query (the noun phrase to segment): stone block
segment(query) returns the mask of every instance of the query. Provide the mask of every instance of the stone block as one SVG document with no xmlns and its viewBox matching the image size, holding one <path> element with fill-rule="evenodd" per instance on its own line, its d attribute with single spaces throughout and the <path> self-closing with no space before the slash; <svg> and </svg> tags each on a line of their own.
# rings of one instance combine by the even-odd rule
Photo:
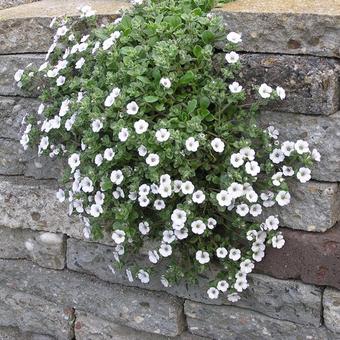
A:
<svg viewBox="0 0 340 340">
<path fill-rule="evenodd" d="M 60 340 L 73 339 L 73 329 L 72 325 L 73 319 L 73 309 L 64 309 L 56 304 L 47 300 L 28 293 L 20 292 L 2 285 L 0 291 L 0 326 L 13 327 L 18 327 L 23 332 L 28 332 L 44 334 L 53 336 Z"/>
<path fill-rule="evenodd" d="M 43 267 L 57 269 L 63 269 L 65 265 L 66 240 L 62 234 L 58 234 L 46 232 L 38 232 L 27 229 L 13 229 L 0 226 L 0 258 L 5 259 L 30 259 Z"/>
<path fill-rule="evenodd" d="M 4 139 L 0 138 L 0 175 L 23 175 L 25 170 L 25 161 L 27 157 L 23 149 L 18 141 Z"/>
<path fill-rule="evenodd" d="M 326 232 L 322 233 L 315 233 L 291 230 L 284 228 L 282 230 L 286 243 L 282 249 L 276 249 L 268 248 L 264 260 L 257 265 L 257 271 L 266 274 L 283 279 L 299 279 L 306 283 L 330 286 L 340 289 L 340 274 L 339 270 L 340 262 L 340 225 L 338 224 Z"/>
<path fill-rule="evenodd" d="M 263 126 L 273 125 L 279 130 L 280 134 L 279 139 L 283 141 L 288 140 L 294 141 L 300 139 L 307 140 L 311 148 L 317 148 L 321 155 L 321 162 L 316 163 L 312 172 L 312 177 L 317 180 L 335 182 L 340 180 L 340 160 L 338 156 L 340 152 L 340 111 L 328 117 L 318 116 L 302 115 L 278 112 L 263 112 L 260 117 L 260 121 Z"/>
<path fill-rule="evenodd" d="M 238 32 L 242 32 L 243 41 L 239 49 L 243 51 L 254 52 L 263 52 L 285 54 L 299 54 L 314 55 L 340 58 L 340 10 L 337 0 L 309 1 L 286 1 L 268 0 L 264 1 L 260 0 L 239 0 L 225 5 L 216 11 L 223 15 L 225 24 L 228 30 Z"/>
<path fill-rule="evenodd" d="M 229 306 L 217 306 L 201 304 L 187 300 L 185 303 L 185 312 L 188 324 L 189 331 L 194 334 L 207 336 L 216 340 L 223 339 L 238 339 L 242 340 L 251 339 L 255 340 L 272 339 L 307 339 L 312 340 L 329 339 L 326 329 L 319 327 L 308 327 L 290 322 L 271 318 L 256 312 L 237 307 Z"/>
<path fill-rule="evenodd" d="M 38 0 L 0 0 L 0 9 L 3 9 L 13 7 L 27 3 L 30 3 L 36 1 L 40 1 Z"/>
<path fill-rule="evenodd" d="M 53 336 L 34 333 L 28 332 L 21 332 L 18 328 L 14 327 L 0 327 L 0 339 L 3 340 L 53 340 L 57 339 Z"/>
<path fill-rule="evenodd" d="M 72 307 L 76 310 L 83 311 L 105 320 L 142 331 L 169 336 L 175 336 L 182 333 L 185 324 L 183 312 L 183 301 L 162 292 L 156 292 L 106 283 L 97 279 L 92 276 L 79 274 L 68 270 L 60 271 L 51 270 L 39 267 L 27 261 L 17 261 L 0 260 L 0 287 L 10 287 L 18 293 L 29 293 L 42 299 L 46 299 L 65 308 Z"/>
<path fill-rule="evenodd" d="M 76 217 L 70 218 L 67 213 L 67 208 L 65 204 L 58 202 L 55 195 L 57 188 L 55 181 L 45 180 L 36 180 L 20 177 L 0 177 L 0 225 L 11 228 L 19 228 L 61 233 L 74 237 L 83 238 L 83 223 Z"/>
<path fill-rule="evenodd" d="M 340 337 L 340 291 L 335 289 L 330 288 L 326 288 L 324 292 L 323 299 L 323 305 L 324 309 L 323 314 L 325 326 L 330 330 L 336 333 L 339 333 L 339 339 Z"/>
</svg>

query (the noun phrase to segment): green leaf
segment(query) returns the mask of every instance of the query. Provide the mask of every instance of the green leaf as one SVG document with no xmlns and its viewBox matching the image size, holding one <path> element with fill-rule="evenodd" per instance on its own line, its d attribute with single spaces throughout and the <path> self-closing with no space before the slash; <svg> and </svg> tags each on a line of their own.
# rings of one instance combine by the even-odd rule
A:
<svg viewBox="0 0 340 340">
<path fill-rule="evenodd" d="M 195 76 L 193 72 L 191 71 L 186 72 L 181 78 L 180 77 L 179 83 L 183 85 L 186 85 L 192 82 L 195 78 Z"/>
<path fill-rule="evenodd" d="M 204 96 L 203 95 L 200 99 L 200 107 L 203 108 L 207 109 L 209 107 L 210 103 L 210 101 L 208 97 Z"/>
<path fill-rule="evenodd" d="M 153 103 L 158 101 L 159 99 L 158 97 L 154 96 L 144 96 L 144 100 L 148 103 Z"/>
<path fill-rule="evenodd" d="M 193 53 L 196 58 L 200 58 L 202 55 L 202 47 L 198 45 L 196 45 L 193 50 Z"/>
<path fill-rule="evenodd" d="M 197 101 L 198 100 L 194 99 L 190 101 L 189 102 L 187 106 L 187 109 L 189 113 L 191 113 L 196 109 L 197 105 Z"/>
<path fill-rule="evenodd" d="M 215 37 L 214 33 L 208 30 L 207 30 L 202 33 L 202 38 L 205 43 L 208 44 L 212 43 L 215 39 Z"/>
</svg>

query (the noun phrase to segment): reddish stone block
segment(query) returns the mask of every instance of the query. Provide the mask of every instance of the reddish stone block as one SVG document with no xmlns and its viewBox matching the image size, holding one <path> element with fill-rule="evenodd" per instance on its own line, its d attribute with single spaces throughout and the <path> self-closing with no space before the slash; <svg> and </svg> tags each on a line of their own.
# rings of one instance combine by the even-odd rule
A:
<svg viewBox="0 0 340 340">
<path fill-rule="evenodd" d="M 306 283 L 331 286 L 340 289 L 340 223 L 323 233 L 316 233 L 299 231 L 283 228 L 282 229 L 286 243 L 282 249 L 278 249 L 268 248 L 266 256 L 262 262 L 257 265 L 257 272 L 263 273 L 281 279 L 299 279 Z"/>
</svg>

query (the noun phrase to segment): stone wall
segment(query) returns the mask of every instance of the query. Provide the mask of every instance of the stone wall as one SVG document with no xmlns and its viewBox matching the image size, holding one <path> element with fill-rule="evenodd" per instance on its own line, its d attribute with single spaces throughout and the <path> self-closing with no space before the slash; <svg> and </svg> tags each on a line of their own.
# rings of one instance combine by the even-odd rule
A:
<svg viewBox="0 0 340 340">
<path fill-rule="evenodd" d="M 312 181 L 302 186 L 291 185 L 293 196 L 291 205 L 277 212 L 284 226 L 285 246 L 282 250 L 269 250 L 269 254 L 250 277 L 250 288 L 238 303 L 231 305 L 225 300 L 207 300 L 202 281 L 197 287 L 180 286 L 167 289 L 155 283 L 146 287 L 139 283 L 130 283 L 118 273 L 111 271 L 113 245 L 107 239 L 99 243 L 84 241 L 82 234 L 82 224 L 66 215 L 66 207 L 55 200 L 56 179 L 62 165 L 22 152 L 19 143 L 21 121 L 24 115 L 37 107 L 37 99 L 28 97 L 14 85 L 13 74 L 16 69 L 43 60 L 52 34 L 49 28 L 50 16 L 68 14 L 75 15 L 76 8 L 85 1 L 45 0 L 0 11 L 0 265 L 0 339 L 79 339 L 83 340 L 132 339 L 184 339 L 340 339 L 340 226 L 337 222 L 340 216 L 340 103 L 339 99 L 340 45 L 340 8 L 338 0 L 323 0 L 321 5 L 314 1 L 238 0 L 220 9 L 230 30 L 243 32 L 244 43 L 241 47 L 243 67 L 242 78 L 259 84 L 263 79 L 274 85 L 281 85 L 287 89 L 287 100 L 266 108 L 260 117 L 263 125 L 274 124 L 281 132 L 281 138 L 306 139 L 322 153 L 322 162 L 315 167 Z M 119 8 L 127 5 L 122 1 L 97 0 L 86 1 L 109 19 L 115 16 Z"/>
</svg>

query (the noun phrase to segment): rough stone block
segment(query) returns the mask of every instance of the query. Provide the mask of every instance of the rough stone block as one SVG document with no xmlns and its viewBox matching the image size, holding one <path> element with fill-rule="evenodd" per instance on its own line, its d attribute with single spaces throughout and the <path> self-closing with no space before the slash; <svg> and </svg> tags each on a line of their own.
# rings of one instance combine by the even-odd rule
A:
<svg viewBox="0 0 340 340">
<path fill-rule="evenodd" d="M 55 181 L 40 180 L 38 181 L 21 177 L 0 177 L 0 225 L 11 228 L 18 228 L 47 231 L 66 234 L 73 237 L 82 238 L 83 225 L 78 218 L 70 218 L 67 214 L 67 209 L 65 205 L 58 202 L 55 195 L 57 189 Z"/>
<path fill-rule="evenodd" d="M 65 265 L 66 244 L 66 240 L 62 234 L 58 234 L 46 232 L 38 232 L 27 229 L 13 229 L 0 226 L 0 258 L 7 259 L 29 259 L 44 267 L 56 269 L 63 269 Z"/>
<path fill-rule="evenodd" d="M 9 8 L 9 7 L 13 7 L 27 3 L 30 3 L 36 1 L 40 1 L 38 0 L 0 0 L 0 9 Z"/>
<path fill-rule="evenodd" d="M 294 231 L 286 228 L 282 229 L 284 237 L 286 241 L 285 245 L 281 250 L 268 248 L 264 260 L 257 265 L 257 271 L 282 279 L 298 279 L 311 284 L 332 286 L 340 289 L 340 274 L 339 270 L 340 264 L 340 225 L 338 224 L 324 233 L 315 233 L 299 231 Z"/>
<path fill-rule="evenodd" d="M 18 141 L 10 140 L 0 138 L 0 175 L 20 175 L 24 174 L 25 168 L 25 160 L 27 156 L 23 149 Z"/>
<path fill-rule="evenodd" d="M 0 327 L 0 339 L 3 340 L 53 340 L 57 339 L 53 336 L 34 333 L 28 332 L 21 332 L 18 328 L 14 327 Z"/>
<path fill-rule="evenodd" d="M 324 328 L 312 327 L 308 327 L 290 322 L 271 318 L 253 311 L 231 306 L 217 306 L 201 304 L 187 300 L 185 303 L 185 312 L 188 324 L 189 331 L 194 334 L 207 336 L 217 340 L 221 339 L 252 339 L 256 340 L 269 339 L 308 339 L 312 340 L 327 339 L 327 332 Z"/>
<path fill-rule="evenodd" d="M 90 276 L 80 274 L 66 270 L 62 271 L 51 270 L 39 267 L 27 261 L 18 261 L 0 260 L 0 287 L 10 287 L 18 292 L 29 292 L 42 299 L 46 299 L 64 307 L 72 307 L 76 310 L 84 311 L 97 317 L 139 330 L 147 332 L 169 336 L 176 336 L 184 330 L 184 320 L 182 300 L 160 292 L 152 292 L 135 288 L 109 284 Z"/>
<path fill-rule="evenodd" d="M 323 312 L 325 326 L 330 330 L 336 333 L 340 333 L 340 291 L 338 290 L 333 289 L 329 288 L 326 288 L 324 292 L 323 299 L 324 314 Z"/>
<path fill-rule="evenodd" d="M 280 221 L 280 225 L 288 228 L 308 231 L 323 232 L 335 225 L 339 217 L 340 201 L 339 199 L 340 195 L 338 183 L 326 183 L 312 181 L 305 183 L 297 183 L 294 181 L 290 181 L 289 186 L 291 197 L 291 201 L 289 205 L 282 207 L 277 205 L 270 208 L 266 208 L 263 215 L 261 215 L 261 219 L 268 215 L 278 215 Z"/>
<path fill-rule="evenodd" d="M 286 99 L 273 101 L 265 107 L 269 110 L 316 115 L 329 115 L 339 110 L 339 82 L 340 66 L 339 62 L 325 58 L 267 54 L 243 54 L 241 58 L 242 67 L 239 82 L 243 84 L 246 90 L 250 94 L 250 98 L 259 99 L 260 96 L 252 90 L 250 85 L 259 85 L 266 83 L 273 87 L 282 86 L 286 91 Z M 222 55 L 222 61 L 226 63 Z"/>
<path fill-rule="evenodd" d="M 73 317 L 73 309 L 64 309 L 56 304 L 31 294 L 16 291 L 5 286 L 1 286 L 0 293 L 0 326 L 5 326 L 18 327 L 21 331 L 45 334 L 53 336 L 60 340 L 73 339 L 73 329 L 72 325 Z"/>
<path fill-rule="evenodd" d="M 31 55 L 26 55 L 0 55 L 0 95 L 11 96 L 15 96 L 19 95 L 25 97 L 31 96 L 27 92 L 19 88 L 14 80 L 14 76 L 15 72 L 19 69 L 24 69 L 27 65 L 31 64 L 39 66 L 44 62 L 43 56 L 30 54 Z"/>
<path fill-rule="evenodd" d="M 216 11 L 223 15 L 226 27 L 231 31 L 242 32 L 243 42 L 239 50 L 254 52 L 264 52 L 286 54 L 300 54 L 315 55 L 331 57 L 340 57 L 340 8 L 337 0 L 309 1 L 287 1 L 268 0 L 264 1 L 260 0 L 239 0 L 225 5 Z"/>
<path fill-rule="evenodd" d="M 317 148 L 321 155 L 321 161 L 314 166 L 312 173 L 312 177 L 317 180 L 335 182 L 340 180 L 340 161 L 339 157 L 340 151 L 340 111 L 328 117 L 320 116 L 301 115 L 275 112 L 263 112 L 260 117 L 260 121 L 263 126 L 274 125 L 280 132 L 279 140 L 294 140 L 303 139 L 309 142 L 311 148 Z"/>
<path fill-rule="evenodd" d="M 320 322 L 321 308 L 321 290 L 317 287 L 290 280 L 280 280 L 264 275 L 254 274 L 249 276 L 250 287 L 244 294 L 242 299 L 236 304 L 239 306 L 249 308 L 260 312 L 272 317 L 296 322 L 301 324 L 319 326 Z M 111 268 L 113 247 L 108 246 L 95 243 L 86 242 L 70 238 L 67 242 L 67 267 L 72 270 L 94 275 L 103 280 L 110 282 L 142 287 L 143 285 L 137 280 L 131 283 L 127 280 L 124 272 L 117 271 L 113 274 Z M 153 290 L 162 290 L 175 295 L 192 300 L 209 304 L 230 304 L 224 297 L 214 300 L 210 300 L 207 296 L 206 291 L 209 286 L 209 278 L 202 278 L 197 286 L 181 284 L 168 288 L 164 288 L 153 276 L 147 288 Z M 149 265 L 149 261 L 145 258 L 139 257 L 136 261 Z M 156 272 L 160 271 L 158 264 L 155 268 Z"/>
</svg>

